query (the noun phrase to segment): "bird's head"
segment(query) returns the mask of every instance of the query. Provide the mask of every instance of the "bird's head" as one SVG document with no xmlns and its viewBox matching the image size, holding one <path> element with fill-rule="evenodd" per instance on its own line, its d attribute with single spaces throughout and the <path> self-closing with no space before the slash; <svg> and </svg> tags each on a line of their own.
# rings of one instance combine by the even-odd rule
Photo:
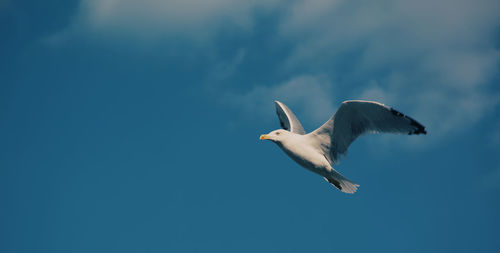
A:
<svg viewBox="0 0 500 253">
<path fill-rule="evenodd" d="M 270 140 L 274 142 L 280 142 L 290 134 L 290 132 L 282 129 L 277 129 L 279 130 L 275 130 L 267 134 L 263 134 L 260 136 L 260 140 Z"/>
</svg>

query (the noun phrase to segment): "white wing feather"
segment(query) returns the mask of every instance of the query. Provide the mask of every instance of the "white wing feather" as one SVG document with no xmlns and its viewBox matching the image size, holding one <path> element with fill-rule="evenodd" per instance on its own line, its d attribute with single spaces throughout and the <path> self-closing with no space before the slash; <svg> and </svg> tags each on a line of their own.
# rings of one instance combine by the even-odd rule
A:
<svg viewBox="0 0 500 253">
<path fill-rule="evenodd" d="M 341 155 L 345 155 L 350 144 L 359 136 L 366 133 L 375 133 L 380 132 L 395 133 L 418 134 L 426 134 L 425 127 L 413 119 L 383 104 L 369 101 L 352 100 L 343 102 L 339 109 L 327 122 L 310 134 L 314 138 L 318 140 L 323 151 L 330 163 L 337 163 Z"/>
<path fill-rule="evenodd" d="M 300 122 L 291 110 L 284 104 L 278 101 L 275 101 L 276 109 L 280 122 L 282 128 L 289 131 L 294 133 L 303 135 L 306 133 Z"/>
</svg>

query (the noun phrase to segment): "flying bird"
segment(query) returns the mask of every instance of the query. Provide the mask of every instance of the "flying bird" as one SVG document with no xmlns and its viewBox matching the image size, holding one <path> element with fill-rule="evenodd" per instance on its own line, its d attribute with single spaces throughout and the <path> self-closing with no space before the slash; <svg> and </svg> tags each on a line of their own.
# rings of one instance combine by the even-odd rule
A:
<svg viewBox="0 0 500 253">
<path fill-rule="evenodd" d="M 344 101 L 334 115 L 319 128 L 307 134 L 299 121 L 292 111 L 283 103 L 275 101 L 276 109 L 282 128 L 260 136 L 260 140 L 269 140 L 275 143 L 290 157 L 301 166 L 324 177 L 324 179 L 343 192 L 348 193 L 355 193 L 359 185 L 348 179 L 335 170 L 332 166 L 338 163 L 340 158 L 345 155 L 350 144 L 359 136 L 369 133 L 403 133 L 411 135 L 426 134 L 425 127 L 410 117 L 392 108 L 378 102 L 357 100 Z"/>
</svg>

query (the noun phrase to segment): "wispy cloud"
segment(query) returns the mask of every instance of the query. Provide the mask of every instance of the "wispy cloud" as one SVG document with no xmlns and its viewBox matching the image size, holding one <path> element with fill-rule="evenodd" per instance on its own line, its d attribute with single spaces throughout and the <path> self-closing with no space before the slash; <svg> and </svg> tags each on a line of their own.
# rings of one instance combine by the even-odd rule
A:
<svg viewBox="0 0 500 253">
<path fill-rule="evenodd" d="M 192 41 L 206 42 L 220 31 L 224 29 L 233 29 L 246 31 L 252 27 L 255 13 L 259 11 L 264 11 L 277 5 L 277 0 L 266 1 L 262 0 L 254 1 L 214 0 L 209 1 L 199 0 L 173 0 L 169 1 L 147 0 L 140 1 L 130 0 L 82 0 L 73 24 L 68 28 L 67 33 L 79 33 L 83 32 L 100 37 L 115 37 L 137 41 L 144 41 L 148 42 L 160 40 L 186 38 Z"/>
<path fill-rule="evenodd" d="M 363 2 L 315 0 L 311 1 L 296 1 L 289 10 L 280 27 L 282 36 L 298 42 L 287 60 L 287 67 L 294 70 L 305 68 L 319 70 L 341 78 L 337 85 L 349 86 L 352 93 L 346 95 L 352 97 L 359 96 L 366 99 L 375 99 L 410 110 L 408 112 L 427 124 L 432 134 L 441 135 L 454 130 L 469 126 L 481 118 L 490 108 L 499 104 L 499 95 L 491 93 L 492 79 L 499 74 L 500 52 L 494 43 L 494 36 L 500 20 L 497 14 L 500 10 L 500 4 L 496 1 L 485 0 L 477 1 L 462 0 L 458 1 L 361 1 Z"/>
<path fill-rule="evenodd" d="M 212 79 L 216 81 L 223 80 L 228 78 L 235 74 L 236 71 L 243 61 L 245 60 L 247 53 L 246 49 L 242 48 L 240 48 L 232 58 L 231 58 L 227 61 L 221 61 L 216 64 L 215 64 L 214 68 L 211 72 L 211 76 L 208 78 Z"/>
<path fill-rule="evenodd" d="M 272 101 L 278 100 L 283 102 L 289 106 L 306 125 L 317 127 L 323 123 L 331 116 L 335 109 L 334 104 L 336 100 L 333 96 L 333 84 L 324 76 L 302 75 L 293 78 L 280 84 L 267 86 L 259 85 L 248 91 L 241 94 L 228 93 L 226 102 L 241 110 L 247 118 L 269 119 L 278 120 L 274 117 L 275 111 Z"/>
<path fill-rule="evenodd" d="M 200 0 L 169 1 L 147 0 L 142 1 L 124 0 L 84 0 L 72 25 L 64 32 L 52 36 L 47 41 L 56 43 L 64 39 L 67 34 L 83 34 L 97 39 L 138 40 L 160 43 L 171 43 L 207 45 L 216 41 L 216 37 L 223 32 L 252 34 L 260 14 L 276 15 L 272 21 L 278 32 L 273 38 L 263 37 L 259 40 L 286 40 L 288 53 L 268 56 L 280 58 L 275 70 L 290 81 L 282 83 L 269 83 L 265 86 L 257 86 L 246 94 L 236 95 L 234 101 L 258 107 L 265 102 L 265 108 L 256 111 L 269 111 L 269 102 L 279 98 L 290 102 L 296 111 L 304 110 L 313 121 L 325 120 L 341 100 L 358 98 L 376 100 L 395 107 L 416 118 L 428 127 L 433 136 L 445 136 L 451 132 L 472 126 L 486 115 L 490 108 L 500 105 L 500 94 L 492 92 L 492 80 L 499 75 L 500 53 L 495 38 L 500 21 L 500 2 L 493 0 L 462 0 L 424 1 L 396 0 L 371 1 L 323 0 L 269 1 L 261 0 L 244 2 L 229 0 L 204 1 Z M 213 57 L 212 72 L 206 80 L 217 80 L 226 79 L 235 73 L 248 56 L 256 54 L 242 44 L 231 45 L 239 49 L 232 59 Z M 218 94 L 233 94 L 227 91 L 227 86 L 220 86 Z M 334 88 L 339 100 L 334 102 L 331 93 Z M 334 108 L 326 113 L 321 112 L 325 107 Z M 217 50 L 203 50 L 211 53 Z"/>
</svg>

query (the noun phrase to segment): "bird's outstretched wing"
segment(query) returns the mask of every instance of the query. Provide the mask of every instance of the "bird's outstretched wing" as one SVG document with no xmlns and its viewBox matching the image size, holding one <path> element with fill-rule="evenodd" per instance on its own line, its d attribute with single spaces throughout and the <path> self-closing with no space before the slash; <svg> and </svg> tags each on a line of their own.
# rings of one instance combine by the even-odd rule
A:
<svg viewBox="0 0 500 253">
<path fill-rule="evenodd" d="M 284 104 L 278 101 L 275 101 L 276 109 L 280 122 L 282 128 L 289 131 L 294 133 L 303 135 L 306 133 L 300 122 L 291 110 Z"/>
<path fill-rule="evenodd" d="M 413 119 L 383 104 L 375 102 L 369 101 L 352 100 L 343 102 L 339 109 L 327 122 L 310 134 L 313 137 L 319 140 L 321 148 L 328 159 L 331 163 L 337 163 L 341 155 L 345 155 L 350 144 L 359 136 L 366 133 L 375 133 L 382 132 L 393 133 L 420 134 L 426 134 L 425 127 Z"/>
</svg>

